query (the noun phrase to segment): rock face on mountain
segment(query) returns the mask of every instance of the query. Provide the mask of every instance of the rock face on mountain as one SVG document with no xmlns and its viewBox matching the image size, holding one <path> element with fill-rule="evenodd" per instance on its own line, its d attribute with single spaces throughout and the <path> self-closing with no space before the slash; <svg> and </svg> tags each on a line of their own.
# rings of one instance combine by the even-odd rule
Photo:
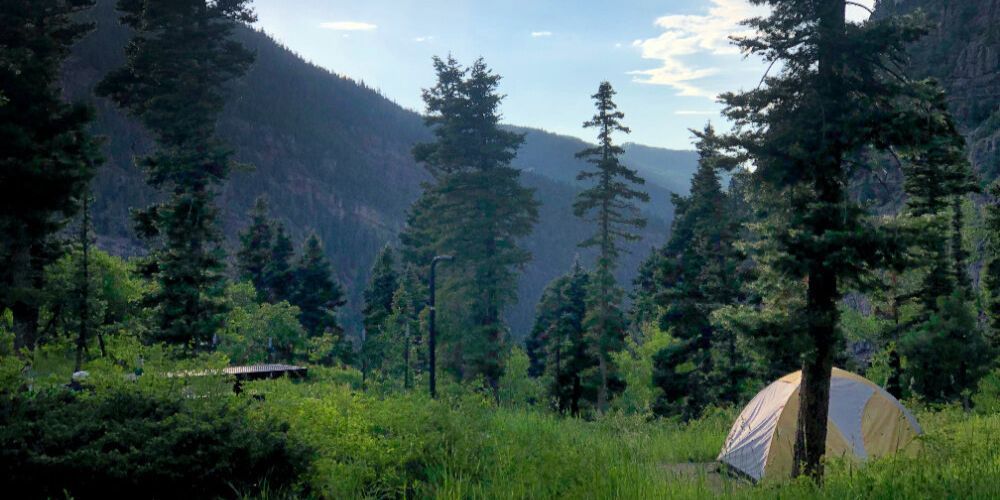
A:
<svg viewBox="0 0 1000 500">
<path fill-rule="evenodd" d="M 345 318 L 348 328 L 357 331 L 360 293 L 378 248 L 394 241 L 405 220 L 406 210 L 420 192 L 420 183 L 429 179 L 424 169 L 411 158 L 413 144 L 431 139 L 418 113 L 402 108 L 364 85 L 309 64 L 262 33 L 241 28 L 237 38 L 258 55 L 250 74 L 233 85 L 228 104 L 219 124 L 220 134 L 236 152 L 237 159 L 253 167 L 234 173 L 219 195 L 225 234 L 233 246 L 236 234 L 246 223 L 246 212 L 258 195 L 267 194 L 275 213 L 299 240 L 310 230 L 322 237 L 339 279 L 350 292 L 349 315 Z M 121 65 L 129 32 L 118 23 L 113 0 L 100 0 L 91 15 L 98 28 L 78 45 L 64 70 L 63 85 L 69 98 L 92 101 L 99 112 L 94 132 L 106 137 L 105 163 L 94 182 L 94 220 L 100 246 L 116 254 L 133 255 L 144 251 L 131 228 L 130 209 L 148 205 L 157 195 L 146 186 L 143 173 L 134 164 L 134 158 L 147 152 L 152 145 L 142 128 L 119 112 L 111 103 L 92 97 L 92 87 L 109 71 Z M 571 203 L 579 187 L 573 177 L 583 165 L 572 156 L 585 145 L 580 140 L 523 128 L 528 137 L 514 165 L 524 170 L 523 180 L 543 203 L 539 225 L 525 243 L 534 258 L 524 271 L 519 287 L 520 302 L 507 314 L 515 335 L 529 330 L 535 303 L 549 280 L 569 269 L 576 254 L 589 258 L 575 246 L 591 230 L 572 216 Z M 685 191 L 697 158 L 693 152 L 630 147 L 629 162 L 634 150 L 636 165 L 649 180 L 651 223 L 622 265 L 620 279 L 630 281 L 640 260 L 666 237 L 670 216 L 669 192 Z"/>
<path fill-rule="evenodd" d="M 915 77 L 935 77 L 946 88 L 951 109 L 958 119 L 967 138 L 973 163 L 985 181 L 991 181 L 1000 175 L 1000 0 L 880 0 L 876 7 L 876 16 L 913 12 L 920 8 L 934 24 L 930 34 L 912 47 L 910 74 Z"/>
</svg>

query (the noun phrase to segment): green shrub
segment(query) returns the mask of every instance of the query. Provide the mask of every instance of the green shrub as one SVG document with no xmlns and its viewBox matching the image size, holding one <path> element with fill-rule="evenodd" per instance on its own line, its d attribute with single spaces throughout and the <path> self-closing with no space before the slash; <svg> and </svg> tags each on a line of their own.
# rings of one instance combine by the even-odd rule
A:
<svg viewBox="0 0 1000 500">
<path fill-rule="evenodd" d="M 111 496 L 126 498 L 230 497 L 239 492 L 258 492 L 264 488 L 282 489 L 292 486 L 307 460 L 307 448 L 287 443 L 287 427 L 269 419 L 247 419 L 247 403 L 233 396 L 221 397 L 182 396 L 179 392 L 165 394 L 131 388 L 89 393 L 55 389 L 37 393 L 19 393 L 0 407 L 0 477 L 5 493 L 12 497 L 48 497 L 103 498 Z"/>
<path fill-rule="evenodd" d="M 499 386 L 499 399 L 502 406 L 509 408 L 526 408 L 538 405 L 543 405 L 546 401 L 546 390 L 541 379 L 529 377 L 530 360 L 524 350 L 519 347 L 514 347 L 508 355 L 505 365 L 505 370 L 501 378 Z"/>
<path fill-rule="evenodd" d="M 276 417 L 290 425 L 290 436 L 297 441 L 315 447 L 317 453 L 308 476 L 312 489 L 323 498 L 394 497 L 411 496 L 428 490 L 429 486 L 439 481 L 442 469 L 457 463 L 471 463 L 477 459 L 475 443 L 486 433 L 488 408 L 478 396 L 469 393 L 464 399 L 431 400 L 422 394 L 401 394 L 382 399 L 352 391 L 348 386 L 326 383 L 297 384 L 285 379 L 255 382 L 249 390 L 266 395 L 260 418 Z"/>
<path fill-rule="evenodd" d="M 996 369 L 991 372 L 981 379 L 979 383 L 977 392 L 973 396 L 973 402 L 977 412 L 983 414 L 1000 414 L 1000 369 Z"/>
</svg>

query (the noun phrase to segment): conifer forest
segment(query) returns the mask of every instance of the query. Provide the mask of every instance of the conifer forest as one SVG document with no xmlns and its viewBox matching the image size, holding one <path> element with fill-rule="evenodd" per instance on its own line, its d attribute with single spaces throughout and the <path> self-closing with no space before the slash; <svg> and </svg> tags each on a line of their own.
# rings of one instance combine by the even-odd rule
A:
<svg viewBox="0 0 1000 500">
<path fill-rule="evenodd" d="M 0 481 L 6 498 L 1000 498 L 1000 0 L 727 0 L 608 3 L 516 0 L 509 7 L 462 0 L 430 0 L 425 4 L 293 0 L 0 0 Z M 655 11 L 625 44 L 626 20 Z M 489 26 L 459 26 L 480 16 L 492 17 Z M 634 70 L 628 58 L 658 69 Z"/>
</svg>

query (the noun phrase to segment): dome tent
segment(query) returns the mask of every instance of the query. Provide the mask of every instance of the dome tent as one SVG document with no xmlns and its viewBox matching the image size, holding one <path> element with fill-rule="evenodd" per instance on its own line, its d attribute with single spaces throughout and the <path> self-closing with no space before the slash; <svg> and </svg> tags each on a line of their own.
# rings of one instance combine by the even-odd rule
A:
<svg viewBox="0 0 1000 500">
<path fill-rule="evenodd" d="M 835 368 L 832 372 L 826 453 L 827 457 L 842 457 L 859 461 L 900 451 L 913 452 L 917 446 L 915 439 L 922 431 L 914 416 L 891 395 L 874 383 L 856 374 Z M 765 477 L 786 478 L 791 476 L 801 377 L 800 371 L 782 377 L 757 394 L 744 409 L 735 422 L 717 459 L 757 482 Z"/>
</svg>

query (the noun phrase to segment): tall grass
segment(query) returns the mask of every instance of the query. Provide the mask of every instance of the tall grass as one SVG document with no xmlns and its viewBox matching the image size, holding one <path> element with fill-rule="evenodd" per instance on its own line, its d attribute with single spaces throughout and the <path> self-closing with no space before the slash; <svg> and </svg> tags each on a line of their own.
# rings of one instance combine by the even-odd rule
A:
<svg viewBox="0 0 1000 500">
<path fill-rule="evenodd" d="M 437 401 L 414 395 L 376 397 L 355 392 L 338 384 L 292 384 L 286 381 L 271 381 L 254 387 L 268 396 L 260 411 L 289 422 L 292 436 L 312 446 L 317 454 L 301 493 L 328 498 L 400 497 L 435 498 L 703 498 L 713 496 L 738 498 L 994 498 L 1000 495 L 1000 416 L 977 416 L 950 409 L 921 412 L 918 416 L 927 432 L 922 453 L 914 458 L 890 457 L 860 466 L 837 462 L 828 464 L 828 478 L 821 487 L 804 480 L 753 485 L 719 476 L 705 467 L 680 467 L 676 464 L 713 462 L 735 415 L 721 410 L 689 424 L 666 421 L 649 421 L 638 416 L 613 414 L 594 422 L 562 417 L 538 410 L 497 408 L 473 394 Z"/>
</svg>

